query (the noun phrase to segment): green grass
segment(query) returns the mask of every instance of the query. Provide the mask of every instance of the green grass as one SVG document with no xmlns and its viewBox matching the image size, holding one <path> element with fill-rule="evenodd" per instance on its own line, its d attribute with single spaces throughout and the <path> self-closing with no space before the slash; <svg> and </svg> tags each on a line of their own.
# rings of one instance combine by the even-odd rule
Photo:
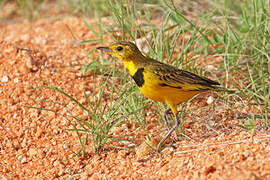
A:
<svg viewBox="0 0 270 180">
<path fill-rule="evenodd" d="M 107 5 L 106 7 L 107 1 L 105 0 L 79 0 L 73 1 L 75 0 L 70 0 L 64 1 L 66 0 L 60 0 L 61 2 L 67 4 L 68 7 L 71 7 L 73 13 L 80 14 L 81 14 L 87 17 L 100 17 L 105 15 L 109 13 L 109 10 Z"/>
<path fill-rule="evenodd" d="M 223 39 L 220 38 L 218 42 L 224 44 L 224 48 L 222 57 L 224 58 L 224 68 L 226 71 L 226 79 L 228 76 L 228 69 L 233 73 L 238 71 L 240 69 L 244 70 L 246 74 L 245 73 L 244 79 L 234 83 L 242 83 L 244 88 L 241 91 L 242 95 L 246 97 L 250 102 L 255 101 L 261 112 L 260 114 L 263 118 L 265 122 L 265 127 L 269 127 L 269 118 L 267 115 L 269 111 L 270 85 L 269 87 L 270 73 L 270 54 L 269 50 L 270 46 L 270 32 L 269 28 L 270 22 L 270 16 L 268 12 L 270 11 L 270 4 L 263 0 L 257 0 L 247 1 L 247 0 L 241 3 L 232 3 L 232 1 L 225 1 L 227 2 L 222 9 L 218 9 L 220 15 L 224 18 L 225 22 L 224 26 L 220 26 L 225 30 L 222 35 Z"/>
<path fill-rule="evenodd" d="M 118 146 L 114 146 L 110 145 L 111 142 L 116 141 L 130 141 L 125 135 L 119 136 L 113 136 L 111 130 L 115 127 L 119 125 L 130 116 L 133 115 L 137 118 L 141 125 L 143 129 L 145 124 L 140 121 L 141 117 L 136 114 L 146 107 L 145 105 L 140 103 L 134 102 L 134 92 L 135 94 L 134 87 L 125 86 L 120 89 L 121 93 L 116 101 L 114 95 L 110 93 L 109 97 L 111 100 L 109 104 L 103 102 L 104 92 L 108 84 L 108 76 L 104 84 L 97 93 L 94 88 L 93 94 L 95 94 L 98 96 L 92 96 L 93 99 L 90 100 L 88 94 L 84 93 L 87 104 L 81 104 L 78 100 L 57 87 L 51 86 L 42 86 L 37 89 L 49 89 L 57 92 L 63 95 L 69 99 L 78 106 L 79 106 L 87 118 L 76 115 L 71 111 L 69 110 L 67 105 L 59 102 L 51 102 L 61 106 L 68 112 L 67 115 L 63 114 L 62 116 L 69 120 L 72 126 L 73 127 L 67 130 L 76 132 L 81 148 L 74 154 L 77 155 L 82 154 L 83 156 L 86 152 L 86 145 L 89 144 L 89 139 L 92 143 L 92 147 L 96 153 L 100 153 L 106 149 L 111 148 L 115 148 L 124 149 L 129 147 Z M 55 111 L 50 109 L 35 107 L 27 107 L 47 111 Z M 91 101 L 97 102 L 92 104 Z M 127 102 L 127 98 L 129 101 Z"/>
<path fill-rule="evenodd" d="M 264 128 L 269 128 L 269 124 L 270 74 L 270 14 L 270 3 L 265 0 L 245 0 L 236 2 L 232 0 L 221 1 L 215 0 L 204 0 L 213 6 L 201 11 L 196 20 L 191 19 L 182 14 L 181 7 L 177 7 L 172 1 L 120 1 L 113 0 L 108 1 L 85 1 L 81 0 L 76 3 L 69 1 L 75 12 L 81 12 L 86 16 L 95 17 L 99 28 L 97 32 L 85 19 L 85 24 L 89 31 L 96 35 L 96 39 L 82 41 L 82 44 L 96 43 L 109 45 L 112 41 L 123 40 L 133 41 L 144 37 L 148 48 L 148 55 L 153 58 L 196 73 L 202 75 L 206 75 L 205 69 L 197 67 L 198 56 L 203 57 L 222 57 L 223 61 L 220 68 L 224 75 L 219 79 L 225 79 L 225 86 L 233 83 L 238 90 L 238 95 L 230 99 L 230 95 L 225 94 L 219 97 L 223 99 L 225 103 L 224 115 L 227 108 L 233 108 L 235 103 L 239 101 L 239 95 L 250 103 L 245 106 L 253 104 L 260 110 L 260 114 L 247 118 L 241 127 L 245 130 L 251 130 L 256 129 L 255 117 L 264 119 Z M 111 137 L 111 129 L 126 120 L 130 116 L 129 121 L 139 124 L 144 129 L 146 123 L 146 115 L 143 109 L 150 106 L 156 109 L 158 123 L 163 123 L 163 111 L 168 108 L 165 104 L 153 102 L 143 97 L 135 86 L 125 69 L 114 68 L 118 62 L 114 59 L 105 59 L 102 52 L 93 60 L 93 50 L 88 53 L 92 62 L 82 68 L 83 72 L 89 71 L 100 72 L 99 76 L 118 79 L 120 84 L 115 84 L 107 81 L 98 93 L 98 103 L 94 106 L 90 103 L 86 106 L 79 103 L 73 98 L 56 88 L 50 88 L 68 97 L 88 113 L 88 119 L 84 120 L 74 116 L 74 128 L 69 130 L 77 132 L 82 148 L 83 153 L 87 142 L 90 137 L 96 152 L 102 152 L 106 147 L 110 147 L 110 141 L 119 141 L 124 137 Z M 103 97 L 106 86 L 111 88 L 120 97 L 115 101 L 112 94 L 110 103 L 103 106 Z M 113 25 L 103 24 L 101 20 L 102 16 L 111 19 Z M 162 24 L 157 26 L 151 22 L 156 18 L 162 19 Z M 104 42 L 104 35 L 108 36 L 113 40 L 110 42 Z M 189 35 L 188 39 L 179 43 L 179 38 Z M 239 71 L 242 76 L 239 80 Z M 145 37 L 150 34 L 150 39 Z M 215 108 L 215 103 L 210 108 Z M 187 109 L 186 113 L 192 112 Z M 85 98 L 89 101 L 87 94 Z M 173 54 L 176 50 L 178 54 Z M 209 73 L 215 77 L 210 71 Z"/>
<path fill-rule="evenodd" d="M 41 8 L 46 2 L 46 0 L 17 0 L 15 1 L 18 7 L 18 8 L 22 13 L 24 17 L 31 21 L 32 21 L 36 20 L 39 16 L 40 15 L 39 13 L 41 9 Z"/>
</svg>

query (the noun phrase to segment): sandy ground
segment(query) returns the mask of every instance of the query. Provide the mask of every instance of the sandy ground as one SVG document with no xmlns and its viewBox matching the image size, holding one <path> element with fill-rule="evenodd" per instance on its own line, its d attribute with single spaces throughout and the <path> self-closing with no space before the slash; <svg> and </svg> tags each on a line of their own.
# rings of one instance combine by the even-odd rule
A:
<svg viewBox="0 0 270 180">
<path fill-rule="evenodd" d="M 258 110 L 243 100 L 225 111 L 224 102 L 218 102 L 215 114 L 210 116 L 207 110 L 185 115 L 184 121 L 197 120 L 192 123 L 184 123 L 184 131 L 192 140 L 182 137 L 176 137 L 175 148 L 166 148 L 161 155 L 155 155 L 150 160 L 139 161 L 146 158 L 149 151 L 144 142 L 145 134 L 138 124 L 129 124 L 129 120 L 117 129 L 115 135 L 126 135 L 133 139 L 134 148 L 125 150 L 109 149 L 99 154 L 95 153 L 91 148 L 90 142 L 88 152 L 85 156 L 78 156 L 72 159 L 73 151 L 79 150 L 80 146 L 76 133 L 66 130 L 72 126 L 69 121 L 62 115 L 67 113 L 63 107 L 48 101 L 65 102 L 74 114 L 82 114 L 81 110 L 61 94 L 51 90 L 41 89 L 34 89 L 43 85 L 51 85 L 59 87 L 82 102 L 84 101 L 84 91 L 88 91 L 91 96 L 93 89 L 94 76 L 91 71 L 85 75 L 80 72 L 82 65 L 91 62 L 95 59 L 87 56 L 87 52 L 101 44 L 83 45 L 78 44 L 81 40 L 98 39 L 85 26 L 81 18 L 65 16 L 61 18 L 41 18 L 31 24 L 25 20 L 0 24 L 0 136 L 0 179 L 27 179 L 31 178 L 46 179 L 58 178 L 84 179 L 172 179 L 270 179 L 270 134 L 262 128 L 262 123 L 258 118 L 256 124 L 258 128 L 252 132 L 244 130 L 237 125 L 243 125 L 242 121 L 252 113 L 257 113 Z M 162 134 L 166 132 L 164 127 L 156 121 L 157 117 L 153 114 L 147 118 L 148 124 L 146 128 L 158 143 Z M 208 107 L 207 100 L 211 97 L 217 98 L 215 94 L 208 93 L 199 96 L 188 104 L 188 108 L 196 109 L 202 106 Z M 30 106 L 53 109 L 54 112 L 28 108 Z M 79 40 L 74 40 L 67 25 L 76 36 Z M 96 22 L 89 19 L 90 24 Z M 211 67 L 216 70 L 220 67 Z M 104 40 L 112 42 L 109 38 Z M 119 62 L 119 68 L 123 67 Z M 205 58 L 204 63 L 208 63 Z M 100 77 L 95 77 L 101 81 Z M 98 52 L 91 55 L 95 56 Z"/>
</svg>

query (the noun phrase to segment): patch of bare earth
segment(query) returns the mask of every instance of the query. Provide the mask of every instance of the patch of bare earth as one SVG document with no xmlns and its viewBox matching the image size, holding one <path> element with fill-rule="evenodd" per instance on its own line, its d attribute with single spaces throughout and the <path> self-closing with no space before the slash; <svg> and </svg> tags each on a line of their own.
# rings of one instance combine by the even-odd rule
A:
<svg viewBox="0 0 270 180">
<path fill-rule="evenodd" d="M 175 138 L 174 148 L 170 147 L 165 149 L 162 154 L 145 161 L 137 161 L 147 157 L 148 150 L 144 145 L 145 134 L 138 124 L 123 125 L 116 131 L 116 135 L 126 135 L 135 141 L 135 148 L 126 150 L 109 149 L 99 155 L 93 152 L 89 143 L 88 154 L 84 157 L 77 157 L 69 159 L 74 155 L 71 150 L 77 151 L 80 147 L 76 133 L 67 130 L 72 124 L 62 115 L 67 113 L 61 106 L 51 102 L 62 102 L 68 105 L 69 109 L 76 115 L 84 114 L 75 104 L 55 91 L 42 89 L 33 89 L 45 85 L 53 85 L 59 87 L 76 98 L 81 102 L 85 104 L 84 91 L 92 95 L 94 77 L 91 71 L 85 75 L 80 73 L 81 64 L 85 64 L 95 60 L 86 56 L 87 52 L 99 44 L 88 46 L 79 44 L 79 40 L 74 40 L 66 25 L 68 25 L 74 34 L 81 40 L 98 39 L 95 35 L 88 31 L 80 18 L 72 17 L 67 17 L 59 20 L 47 19 L 40 19 L 33 23 L 23 22 L 2 25 L 0 31 L 0 173 L 1 179 L 41 178 L 46 179 L 57 178 L 64 179 L 68 178 L 83 179 L 118 179 L 122 178 L 145 179 L 270 179 L 270 137 L 264 130 L 259 129 L 253 133 L 244 131 L 238 125 L 251 113 L 256 113 L 257 109 L 247 105 L 245 101 L 241 101 L 232 108 L 225 108 L 223 102 L 217 103 L 216 112 L 210 112 L 207 107 L 211 103 L 211 97 L 216 98 L 215 94 L 202 94 L 188 104 L 188 109 L 196 110 L 200 107 L 206 107 L 202 110 L 187 114 L 184 118 L 184 133 L 193 139 L 181 137 Z M 166 131 L 163 125 L 158 124 L 156 115 L 149 113 L 147 120 L 148 124 L 146 128 L 157 143 Z M 51 109 L 55 112 L 29 108 L 29 106 Z M 102 83 L 102 77 L 97 77 L 98 82 Z M 218 68 L 213 65 L 212 69 L 218 72 Z M 150 107 L 144 111 L 152 112 Z M 208 64 L 207 59 L 203 59 L 204 63 Z M 113 41 L 104 39 L 108 43 Z M 257 126 L 261 126 L 259 120 Z M 105 102 L 110 100 L 105 98 Z"/>
</svg>

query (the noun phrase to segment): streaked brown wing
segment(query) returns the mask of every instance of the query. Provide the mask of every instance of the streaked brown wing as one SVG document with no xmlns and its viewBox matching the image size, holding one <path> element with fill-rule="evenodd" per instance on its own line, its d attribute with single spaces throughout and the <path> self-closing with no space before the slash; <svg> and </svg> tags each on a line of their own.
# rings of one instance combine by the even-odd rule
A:
<svg viewBox="0 0 270 180">
<path fill-rule="evenodd" d="M 201 77 L 193 73 L 183 70 L 178 69 L 172 66 L 156 61 L 152 61 L 151 67 L 149 68 L 152 72 L 154 74 L 159 78 L 161 87 L 162 86 L 168 86 L 180 89 L 182 88 L 186 90 L 207 90 L 215 88 L 215 86 L 220 85 L 219 83 L 211 80 L 210 79 Z"/>
</svg>

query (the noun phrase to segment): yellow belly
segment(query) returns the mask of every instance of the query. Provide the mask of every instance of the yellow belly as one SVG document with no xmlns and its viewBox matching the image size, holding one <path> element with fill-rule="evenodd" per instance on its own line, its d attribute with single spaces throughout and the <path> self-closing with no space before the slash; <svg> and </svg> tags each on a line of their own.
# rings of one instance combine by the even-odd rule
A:
<svg viewBox="0 0 270 180">
<path fill-rule="evenodd" d="M 167 86 L 162 86 L 160 85 L 160 81 L 154 77 L 146 73 L 144 73 L 144 81 L 145 81 L 143 86 L 139 88 L 142 94 L 148 98 L 159 102 L 164 102 L 177 105 L 188 100 L 200 92 L 196 91 L 187 91 L 180 89 Z"/>
<path fill-rule="evenodd" d="M 179 104 L 188 100 L 200 92 L 196 91 L 185 91 L 168 87 L 156 86 L 150 85 L 152 86 L 146 85 L 142 86 L 144 87 L 139 88 L 142 94 L 148 98 L 159 102 L 170 102 L 174 104 Z"/>
</svg>

